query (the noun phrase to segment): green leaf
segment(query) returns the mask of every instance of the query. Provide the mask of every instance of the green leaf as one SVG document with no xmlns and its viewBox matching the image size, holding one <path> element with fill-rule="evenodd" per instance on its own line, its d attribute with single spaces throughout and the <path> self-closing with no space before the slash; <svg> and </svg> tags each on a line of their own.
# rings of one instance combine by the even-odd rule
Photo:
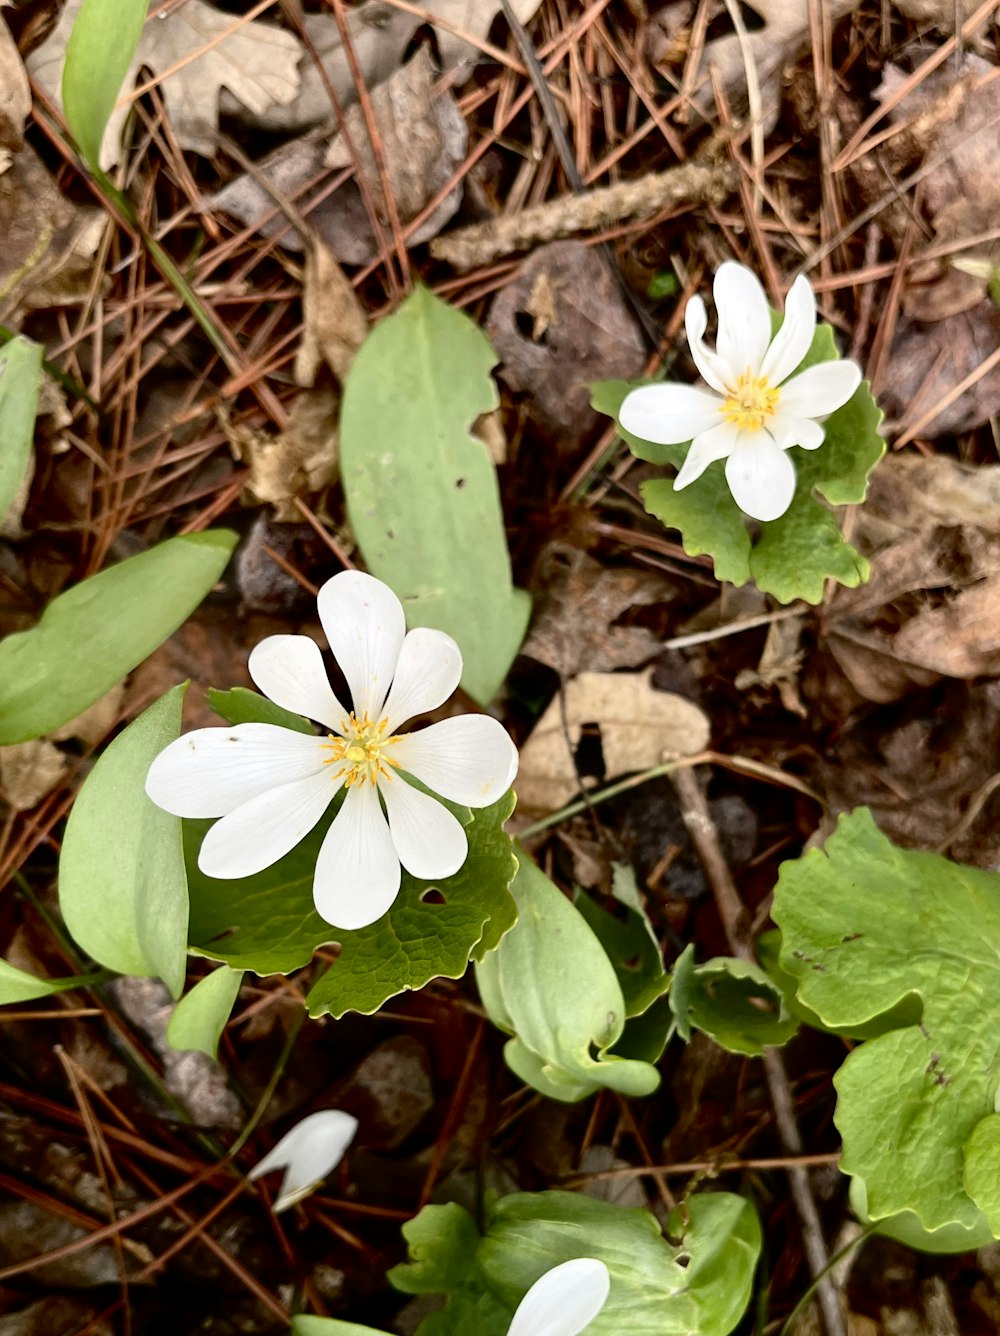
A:
<svg viewBox="0 0 1000 1336">
<path fill-rule="evenodd" d="M 670 975 L 664 968 L 658 941 L 650 933 L 648 922 L 639 907 L 625 909 L 626 918 L 617 918 L 597 904 L 590 896 L 582 892 L 575 899 L 574 904 L 597 937 L 612 964 L 622 991 L 627 1019 L 638 1016 L 646 1012 L 656 1000 L 670 989 Z"/>
<path fill-rule="evenodd" d="M 312 884 L 319 848 L 339 805 L 335 802 L 321 824 L 281 861 L 251 877 L 224 882 L 208 877 L 197 868 L 196 855 L 208 822 L 184 822 L 191 902 L 190 944 L 201 953 L 259 974 L 286 973 L 308 964 L 318 946 L 340 942 L 339 958 L 309 993 L 308 1004 L 311 1015 L 375 1012 L 387 999 L 402 991 L 420 988 L 437 976 L 461 977 L 470 958 L 486 951 L 513 925 L 517 912 L 508 888 L 516 868 L 510 840 L 502 828 L 513 808 L 513 794 L 506 795 L 490 807 L 475 811 L 447 804 L 466 826 L 470 852 L 464 866 L 451 878 L 423 882 L 403 872 L 400 893 L 389 912 L 370 927 L 352 931 L 339 930 L 326 923 L 314 910 Z M 446 903 L 423 899 L 432 888 L 438 888 Z"/>
<path fill-rule="evenodd" d="M 71 133 L 88 165 L 99 169 L 103 136 L 136 50 L 146 17 L 147 0 L 83 0 L 67 44 L 61 91 L 63 110 Z"/>
<path fill-rule="evenodd" d="M 595 1257 L 607 1264 L 612 1282 L 607 1304 L 586 1330 L 592 1336 L 727 1336 L 746 1308 L 762 1239 L 752 1203 L 723 1193 L 692 1197 L 671 1225 L 680 1239 L 675 1246 L 666 1241 L 650 1211 L 628 1209 L 571 1192 L 514 1193 L 499 1200 L 487 1213 L 486 1234 L 480 1238 L 471 1217 L 458 1206 L 427 1207 L 403 1228 L 413 1259 L 388 1273 L 393 1286 L 409 1294 L 447 1293 L 447 1308 L 423 1321 L 418 1336 L 505 1336 L 515 1309 L 533 1283 L 554 1266 L 579 1256 Z"/>
<path fill-rule="evenodd" d="M 0 1005 L 29 1001 L 38 999 L 77 987 L 83 987 L 95 981 L 97 975 L 79 976 L 53 980 L 38 977 L 16 968 L 0 958 Z"/>
<path fill-rule="evenodd" d="M 144 782 L 153 758 L 179 735 L 185 683 L 171 689 L 114 739 L 97 762 L 80 791 L 68 818 L 59 865 L 59 902 L 67 928 L 81 948 L 101 964 L 121 974 L 161 977 L 174 997 L 179 997 L 184 987 L 188 917 L 187 888 L 179 819 L 157 807 L 145 794 Z"/>
<path fill-rule="evenodd" d="M 88 708 L 149 655 L 179 627 L 221 576 L 237 540 L 237 535 L 223 529 L 173 538 L 69 588 L 49 604 L 35 628 L 6 637 L 0 644 L 0 746 L 24 741 L 50 733 Z"/>
<path fill-rule="evenodd" d="M 292 1319 L 291 1336 L 390 1336 L 384 1331 L 349 1322 L 312 1316 L 297 1316 Z"/>
<path fill-rule="evenodd" d="M 981 1211 L 971 1225 L 948 1224 L 935 1231 L 924 1230 L 914 1212 L 905 1212 L 874 1222 L 869 1218 L 864 1183 L 856 1177 L 850 1181 L 849 1199 L 854 1210 L 864 1225 L 874 1225 L 875 1232 L 919 1251 L 937 1254 L 949 1254 L 969 1252 L 993 1242 L 994 1237 L 987 1218 Z"/>
<path fill-rule="evenodd" d="M 369 571 L 392 587 L 405 605 L 408 624 L 444 630 L 458 642 L 464 656 L 463 688 L 483 705 L 495 696 L 523 640 L 530 611 L 529 596 L 513 588 L 497 479 L 485 446 L 469 432 L 474 420 L 497 407 L 496 387 L 489 373 L 497 360 L 483 332 L 469 319 L 419 285 L 401 307 L 377 326 L 359 351 L 345 383 L 340 429 L 340 464 L 351 524 Z"/>
<path fill-rule="evenodd" d="M 712 556 L 716 579 L 740 586 L 750 578 L 750 537 L 742 515 L 731 495 L 721 469 L 710 469 L 702 476 L 696 492 L 694 485 L 677 492 L 671 479 L 656 479 L 642 483 L 640 490 L 646 510 L 665 525 L 680 532 L 684 549 L 691 557 L 706 554 Z M 686 446 L 666 446 L 643 441 L 624 430 L 619 423 L 618 430 L 636 457 L 660 465 L 671 464 L 679 468 L 686 453 Z M 634 384 L 616 379 L 592 386 L 591 402 L 595 409 L 616 419 L 622 402 Z"/>
<path fill-rule="evenodd" d="M 505 1059 L 515 1074 L 549 1097 L 569 1102 L 585 1098 L 604 1085 L 631 1095 L 647 1095 L 659 1085 L 659 1073 L 650 1063 L 618 1056 L 610 1051 L 622 1035 L 626 1016 L 625 1000 L 616 973 L 602 945 L 582 914 L 523 852 L 511 891 L 517 904 L 518 921 L 496 950 L 477 964 L 477 980 L 484 1005 L 493 1022 L 514 1035 L 505 1047 Z"/>
<path fill-rule="evenodd" d="M 866 808 L 843 817 L 824 847 L 781 867 L 772 915 L 782 931 L 781 968 L 796 980 L 799 999 L 826 1025 L 851 1029 L 886 1015 L 914 995 L 922 1005 L 921 1021 L 891 1030 L 854 1048 L 835 1078 L 838 1095 L 836 1122 L 843 1140 L 842 1169 L 863 1181 L 870 1217 L 879 1221 L 911 1211 L 922 1229 L 933 1232 L 953 1224 L 973 1230 L 984 1212 L 997 1221 L 998 1200 L 995 1174 L 984 1169 L 983 1147 L 992 1143 L 1000 1082 L 1000 1042 L 995 1021 L 1000 1007 L 1000 875 L 959 865 L 936 855 L 896 848 L 879 832 Z"/>
<path fill-rule="evenodd" d="M 865 381 L 850 400 L 825 421 L 826 441 L 816 452 L 792 448 L 798 483 L 790 509 L 777 520 L 758 525 L 760 536 L 752 548 L 747 521 L 733 501 L 725 481 L 723 460 L 712 464 L 701 477 L 677 493 L 671 479 L 656 479 L 641 485 L 645 508 L 669 527 L 679 529 L 686 553 L 713 556 L 716 578 L 740 585 L 752 577 L 760 589 L 787 603 L 799 597 L 815 604 L 821 601 L 826 578 L 853 588 L 869 577 L 869 563 L 844 539 L 836 517 L 815 497 L 817 492 L 834 506 L 864 501 L 868 477 L 886 449 L 878 430 L 882 416 Z M 658 464 L 680 467 L 689 446 L 664 446 L 639 440 L 618 427 L 636 457 Z M 623 399 L 633 385 L 622 381 L 610 381 L 594 387 L 593 406 L 616 419 Z M 830 326 L 818 327 L 811 348 L 797 370 L 838 357 Z"/>
<path fill-rule="evenodd" d="M 272 724 L 306 734 L 312 734 L 315 730 L 308 720 L 281 707 L 253 690 L 237 687 L 225 691 L 210 687 L 206 693 L 210 707 L 230 724 L 234 725 L 246 722 L 260 722 Z"/>
<path fill-rule="evenodd" d="M 200 980 L 178 1003 L 174 1010 L 167 1027 L 167 1041 L 175 1051 L 197 1050 L 213 1059 L 217 1058 L 219 1040 L 238 996 L 244 972 L 232 970 L 223 965 Z"/>
<path fill-rule="evenodd" d="M 714 958 L 700 965 L 694 965 L 693 947 L 689 946 L 675 964 L 671 987 L 670 998 L 678 1032 L 683 1039 L 689 1040 L 692 1027 L 701 1030 L 730 1052 L 753 1056 L 761 1056 L 766 1047 L 783 1045 L 796 1033 L 799 1023 L 788 1011 L 780 988 L 761 967 L 751 962 L 729 957 Z"/>
<path fill-rule="evenodd" d="M 30 461 L 42 368 L 42 347 L 22 337 L 15 337 L 0 348 L 0 523 L 4 519 L 18 495 Z"/>
</svg>

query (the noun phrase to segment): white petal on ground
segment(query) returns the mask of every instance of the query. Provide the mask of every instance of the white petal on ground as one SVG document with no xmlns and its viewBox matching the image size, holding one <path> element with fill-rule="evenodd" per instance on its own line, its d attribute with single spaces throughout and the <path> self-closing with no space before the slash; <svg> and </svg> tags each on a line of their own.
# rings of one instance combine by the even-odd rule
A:
<svg viewBox="0 0 1000 1336">
<path fill-rule="evenodd" d="M 317 1112 L 304 1118 L 280 1139 L 269 1153 L 250 1171 L 248 1178 L 253 1181 L 277 1168 L 286 1168 L 280 1192 L 273 1208 L 276 1213 L 286 1209 L 306 1196 L 340 1163 L 358 1128 L 358 1120 L 344 1111 L 331 1109 Z"/>
<path fill-rule="evenodd" d="M 685 312 L 685 327 L 691 354 L 699 372 L 708 384 L 720 394 L 727 395 L 729 384 L 735 380 L 736 373 L 718 353 L 708 348 L 703 338 L 707 325 L 707 314 L 704 302 L 700 296 L 693 296 L 688 302 Z"/>
<path fill-rule="evenodd" d="M 822 445 L 825 438 L 825 431 L 823 426 L 809 418 L 781 414 L 777 414 L 767 420 L 766 429 L 780 447 L 784 449 L 797 445 L 810 450 L 815 449 Z"/>
<path fill-rule="evenodd" d="M 784 384 L 780 390 L 779 409 L 781 414 L 802 417 L 817 418 L 833 412 L 851 398 L 861 381 L 862 373 L 858 364 L 848 360 L 835 360 L 817 364 L 807 369 Z"/>
<path fill-rule="evenodd" d="M 392 745 L 391 756 L 403 769 L 412 774 L 433 792 L 452 801 L 476 808 L 488 806 L 506 792 L 516 776 L 518 757 L 513 742 L 498 721 L 487 715 L 465 715 L 441 721 L 417 732 L 405 735 Z"/>
<path fill-rule="evenodd" d="M 248 663 L 250 675 L 259 690 L 272 701 L 283 708 L 321 723 L 340 734 L 347 712 L 331 688 L 319 646 L 307 635 L 272 635 L 257 644 L 251 652 Z"/>
<path fill-rule="evenodd" d="M 762 521 L 771 521 L 781 516 L 788 509 L 795 491 L 796 476 L 793 463 L 787 453 L 777 445 L 765 431 L 752 433 L 742 432 L 736 447 L 726 462 L 726 479 L 737 505 L 748 515 Z"/>
<path fill-rule="evenodd" d="M 786 296 L 783 322 L 761 362 L 760 373 L 773 386 L 780 385 L 796 370 L 811 347 L 816 325 L 816 304 L 812 287 L 805 275 L 799 275 Z"/>
<path fill-rule="evenodd" d="M 508 1330 L 508 1336 L 579 1336 L 602 1309 L 610 1293 L 610 1275 L 604 1263 L 594 1258 L 576 1258 L 552 1268 L 531 1286 L 518 1307 Z"/>
<path fill-rule="evenodd" d="M 453 875 L 464 865 L 468 852 L 467 836 L 459 821 L 439 802 L 418 790 L 399 775 L 380 782 L 379 789 L 386 806 L 391 836 L 399 861 L 410 874 L 422 880 L 443 879 Z"/>
<path fill-rule="evenodd" d="M 654 384 L 637 388 L 626 396 L 619 409 L 619 422 L 622 428 L 644 440 L 664 444 L 683 443 L 722 422 L 720 399 L 714 394 L 690 386 L 678 384 Z"/>
<path fill-rule="evenodd" d="M 353 786 L 347 792 L 344 802 L 323 842 L 315 870 L 313 891 L 315 907 L 322 918 L 333 926 L 348 930 L 364 927 L 376 921 L 390 908 L 398 893 L 401 881 L 400 863 L 374 786 L 366 783 Z"/>
<path fill-rule="evenodd" d="M 146 779 L 145 790 L 154 803 L 175 815 L 194 818 L 223 816 L 254 798 L 277 787 L 321 772 L 329 754 L 325 740 L 269 724 L 250 722 L 227 728 L 218 727 L 195 730 L 173 741 L 152 763 Z"/>
<path fill-rule="evenodd" d="M 737 262 L 727 261 L 721 265 L 715 276 L 713 290 L 718 322 L 717 353 L 736 375 L 748 373 L 756 377 L 771 340 L 771 321 L 769 303 L 759 280 L 753 272 Z"/>
<path fill-rule="evenodd" d="M 392 686 L 384 707 L 390 733 L 407 720 L 435 709 L 449 699 L 458 686 L 462 671 L 462 654 L 456 642 L 444 632 L 429 628 L 415 628 L 406 634 L 400 653 Z"/>
<path fill-rule="evenodd" d="M 735 447 L 739 436 L 739 430 L 734 424 L 723 421 L 721 424 L 701 434 L 694 439 L 674 483 L 675 490 L 680 490 L 698 478 L 713 461 L 727 458 Z"/>
<path fill-rule="evenodd" d="M 342 779 L 333 766 L 327 766 L 323 772 L 277 787 L 257 796 L 220 819 L 205 835 L 198 857 L 198 865 L 206 875 L 221 879 L 233 879 L 252 875 L 274 864 L 298 844 L 315 826 L 342 785 Z"/>
<path fill-rule="evenodd" d="M 405 634 L 405 616 L 399 599 L 386 584 L 360 571 L 345 571 L 334 576 L 320 588 L 317 598 L 319 616 L 333 653 L 346 679 L 351 692 L 354 712 L 359 718 L 366 713 L 373 720 L 378 718 L 390 687 Z"/>
</svg>

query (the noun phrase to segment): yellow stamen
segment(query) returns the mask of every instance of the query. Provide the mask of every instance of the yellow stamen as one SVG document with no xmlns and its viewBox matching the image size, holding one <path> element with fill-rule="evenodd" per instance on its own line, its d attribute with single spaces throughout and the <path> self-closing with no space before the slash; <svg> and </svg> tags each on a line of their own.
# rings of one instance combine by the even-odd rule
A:
<svg viewBox="0 0 1000 1336">
<path fill-rule="evenodd" d="M 770 387 L 766 377 L 753 377 L 749 370 L 739 376 L 722 406 L 722 412 L 727 421 L 742 430 L 754 432 L 762 430 L 767 419 L 775 414 L 780 396 L 780 389 Z"/>
<path fill-rule="evenodd" d="M 346 769 L 338 769 L 338 775 L 343 775 L 344 786 L 348 788 L 366 783 L 377 784 L 380 779 L 392 779 L 391 767 L 398 767 L 399 763 L 386 753 L 385 749 L 398 740 L 395 736 L 387 737 L 388 717 L 374 723 L 366 713 L 359 718 L 352 712 L 349 718 L 341 721 L 344 735 L 340 738 L 330 734 L 326 747 L 330 754 L 324 758 L 324 764 L 347 763 Z"/>
</svg>

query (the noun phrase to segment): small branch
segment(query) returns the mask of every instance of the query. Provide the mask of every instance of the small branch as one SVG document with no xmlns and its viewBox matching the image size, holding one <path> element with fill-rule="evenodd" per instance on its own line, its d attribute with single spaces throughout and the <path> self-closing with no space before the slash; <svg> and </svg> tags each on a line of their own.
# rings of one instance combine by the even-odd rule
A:
<svg viewBox="0 0 1000 1336">
<path fill-rule="evenodd" d="M 764 1064 L 779 1136 L 785 1156 L 793 1160 L 788 1166 L 791 1193 L 802 1225 L 803 1244 L 828 1336 L 847 1336 L 837 1290 L 826 1273 L 829 1257 L 821 1223 L 805 1166 L 793 1161 L 802 1157 L 803 1147 L 796 1120 L 791 1090 L 780 1050 L 768 1047 L 764 1054 Z M 683 820 L 710 882 L 729 945 L 734 955 L 745 960 L 752 960 L 748 917 L 722 850 L 718 832 L 711 815 L 707 799 L 692 769 L 673 772 L 672 779 L 680 800 Z"/>
<path fill-rule="evenodd" d="M 542 243 L 584 232 L 600 230 L 631 218 L 648 217 L 668 208 L 692 207 L 706 203 L 721 204 L 733 188 L 733 170 L 729 164 L 710 165 L 702 162 L 690 162 L 633 180 L 557 198 L 519 212 L 457 230 L 430 242 L 431 255 L 450 264 L 462 273 L 515 252 L 529 250 Z"/>
</svg>

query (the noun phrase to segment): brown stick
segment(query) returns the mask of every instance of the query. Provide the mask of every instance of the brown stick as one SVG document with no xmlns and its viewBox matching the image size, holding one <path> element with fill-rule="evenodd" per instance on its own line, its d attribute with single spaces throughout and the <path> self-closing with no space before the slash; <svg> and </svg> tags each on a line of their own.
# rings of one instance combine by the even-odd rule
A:
<svg viewBox="0 0 1000 1336">
<path fill-rule="evenodd" d="M 811 1189 L 807 1169 L 800 1161 L 803 1150 L 795 1115 L 793 1097 L 781 1054 L 777 1048 L 767 1048 L 764 1054 L 764 1063 L 777 1128 L 784 1153 L 792 1161 L 788 1166 L 790 1188 L 802 1227 L 803 1243 L 811 1274 L 817 1282 L 816 1293 L 828 1336 L 846 1336 L 844 1320 L 836 1290 L 829 1277 L 824 1275 L 829 1257 L 819 1215 Z M 748 960 L 753 959 L 746 912 L 726 861 L 706 797 L 693 770 L 684 768 L 671 776 L 680 800 L 682 818 L 701 861 L 712 889 L 730 948 L 735 956 Z"/>
<path fill-rule="evenodd" d="M 583 194 L 562 196 L 519 212 L 457 230 L 430 242 L 431 253 L 463 273 L 514 252 L 530 249 L 539 244 L 583 232 L 599 230 L 633 217 L 651 216 L 667 208 L 713 203 L 721 204 L 733 188 L 734 177 L 731 165 L 690 162 L 633 180 L 587 191 Z"/>
</svg>

